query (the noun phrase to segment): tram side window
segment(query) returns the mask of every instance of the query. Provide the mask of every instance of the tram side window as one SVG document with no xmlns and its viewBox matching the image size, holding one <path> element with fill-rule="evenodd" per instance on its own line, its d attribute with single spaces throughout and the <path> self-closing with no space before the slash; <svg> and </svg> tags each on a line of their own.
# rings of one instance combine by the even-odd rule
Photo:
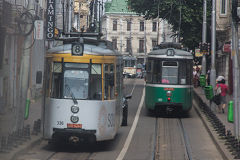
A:
<svg viewBox="0 0 240 160">
<path fill-rule="evenodd" d="M 187 84 L 187 63 L 185 62 L 179 62 L 180 67 L 179 68 L 179 84 Z"/>
<path fill-rule="evenodd" d="M 105 75 L 105 95 L 104 99 L 114 99 L 114 65 L 112 64 L 105 64 L 104 69 L 105 67 L 104 71 Z"/>
<path fill-rule="evenodd" d="M 49 91 L 50 93 L 50 85 L 51 83 L 50 82 L 52 73 L 51 75 L 51 61 L 49 60 L 47 60 L 46 67 L 46 71 L 45 69 L 46 75 L 45 76 L 46 80 L 46 84 L 45 91 L 47 97 L 51 96 L 50 95 Z"/>
<path fill-rule="evenodd" d="M 92 64 L 91 68 L 90 83 L 90 99 L 99 100 L 103 99 L 102 98 L 102 73 L 101 64 Z"/>
<path fill-rule="evenodd" d="M 51 97 L 54 98 L 61 98 L 61 92 L 62 76 L 62 63 L 53 63 L 53 67 L 52 82 Z"/>
<path fill-rule="evenodd" d="M 153 71 L 153 83 L 160 83 L 161 77 L 161 61 L 157 60 L 158 61 L 154 61 L 153 68 L 154 68 Z"/>
<path fill-rule="evenodd" d="M 192 80 L 193 68 L 193 64 L 192 60 L 189 60 L 187 63 L 187 84 L 192 84 Z"/>
<path fill-rule="evenodd" d="M 153 63 L 154 62 L 149 60 L 147 63 L 147 67 L 146 70 L 147 74 L 146 79 L 147 82 L 152 82 L 152 70 L 153 66 L 152 68 Z"/>
</svg>

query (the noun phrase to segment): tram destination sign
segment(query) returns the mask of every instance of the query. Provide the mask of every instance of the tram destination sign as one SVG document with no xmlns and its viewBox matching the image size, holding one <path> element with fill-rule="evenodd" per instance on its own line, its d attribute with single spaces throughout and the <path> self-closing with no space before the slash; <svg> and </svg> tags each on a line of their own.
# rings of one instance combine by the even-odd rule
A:
<svg viewBox="0 0 240 160">
<path fill-rule="evenodd" d="M 54 39 L 54 35 L 55 21 L 55 0 L 47 0 L 46 21 L 46 39 L 48 40 L 52 40 Z"/>
</svg>

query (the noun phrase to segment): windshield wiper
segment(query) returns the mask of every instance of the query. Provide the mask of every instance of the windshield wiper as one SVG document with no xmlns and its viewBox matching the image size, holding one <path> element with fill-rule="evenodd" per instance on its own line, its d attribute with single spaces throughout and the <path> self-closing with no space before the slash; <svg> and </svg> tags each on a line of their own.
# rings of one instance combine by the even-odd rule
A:
<svg viewBox="0 0 240 160">
<path fill-rule="evenodd" d="M 65 88 L 67 88 L 70 93 L 72 99 L 74 103 L 74 104 L 78 104 L 78 103 L 75 97 L 68 84 L 65 84 Z"/>
</svg>

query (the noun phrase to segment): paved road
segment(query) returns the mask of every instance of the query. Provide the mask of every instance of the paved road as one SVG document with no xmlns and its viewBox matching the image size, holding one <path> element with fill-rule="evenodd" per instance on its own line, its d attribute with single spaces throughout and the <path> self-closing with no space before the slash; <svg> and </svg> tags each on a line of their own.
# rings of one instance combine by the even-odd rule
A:
<svg viewBox="0 0 240 160">
<path fill-rule="evenodd" d="M 125 81 L 125 94 L 132 93 L 132 98 L 129 102 L 129 111 L 128 126 L 120 128 L 118 133 L 114 140 L 97 144 L 96 146 L 85 146 L 74 148 L 70 146 L 66 146 L 58 150 L 49 145 L 44 141 L 34 147 L 26 153 L 19 156 L 17 160 L 71 160 L 123 160 L 150 160 L 154 159 L 169 160 L 178 160 L 185 159 L 184 150 L 184 145 L 180 130 L 179 129 L 178 118 L 172 117 L 158 117 L 158 119 L 154 116 L 150 115 L 145 108 L 142 100 L 144 87 L 144 81 L 140 79 L 129 79 Z M 200 160 L 221 160 L 221 157 L 210 138 L 194 109 L 192 109 L 188 117 L 181 119 L 188 139 L 191 153 L 193 159 Z M 158 143 L 156 143 L 156 134 L 155 129 L 158 129 L 157 135 L 159 138 Z M 155 149 L 159 153 L 159 157 L 155 157 Z M 139 117 L 135 116 L 139 113 Z M 156 125 L 156 120 L 159 123 Z"/>
</svg>

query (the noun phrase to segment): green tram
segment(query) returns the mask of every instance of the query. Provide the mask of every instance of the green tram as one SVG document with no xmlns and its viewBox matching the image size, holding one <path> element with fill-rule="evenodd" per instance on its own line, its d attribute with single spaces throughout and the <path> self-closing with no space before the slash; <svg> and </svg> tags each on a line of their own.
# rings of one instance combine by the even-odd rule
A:
<svg viewBox="0 0 240 160">
<path fill-rule="evenodd" d="M 145 104 L 147 109 L 153 111 L 157 110 L 170 112 L 173 111 L 180 111 L 186 113 L 191 109 L 192 105 L 192 92 L 193 88 L 192 84 L 193 62 L 193 57 L 191 53 L 182 49 L 180 44 L 176 43 L 163 43 L 158 46 L 158 48 L 149 53 L 147 57 L 146 66 L 146 81 Z"/>
</svg>

